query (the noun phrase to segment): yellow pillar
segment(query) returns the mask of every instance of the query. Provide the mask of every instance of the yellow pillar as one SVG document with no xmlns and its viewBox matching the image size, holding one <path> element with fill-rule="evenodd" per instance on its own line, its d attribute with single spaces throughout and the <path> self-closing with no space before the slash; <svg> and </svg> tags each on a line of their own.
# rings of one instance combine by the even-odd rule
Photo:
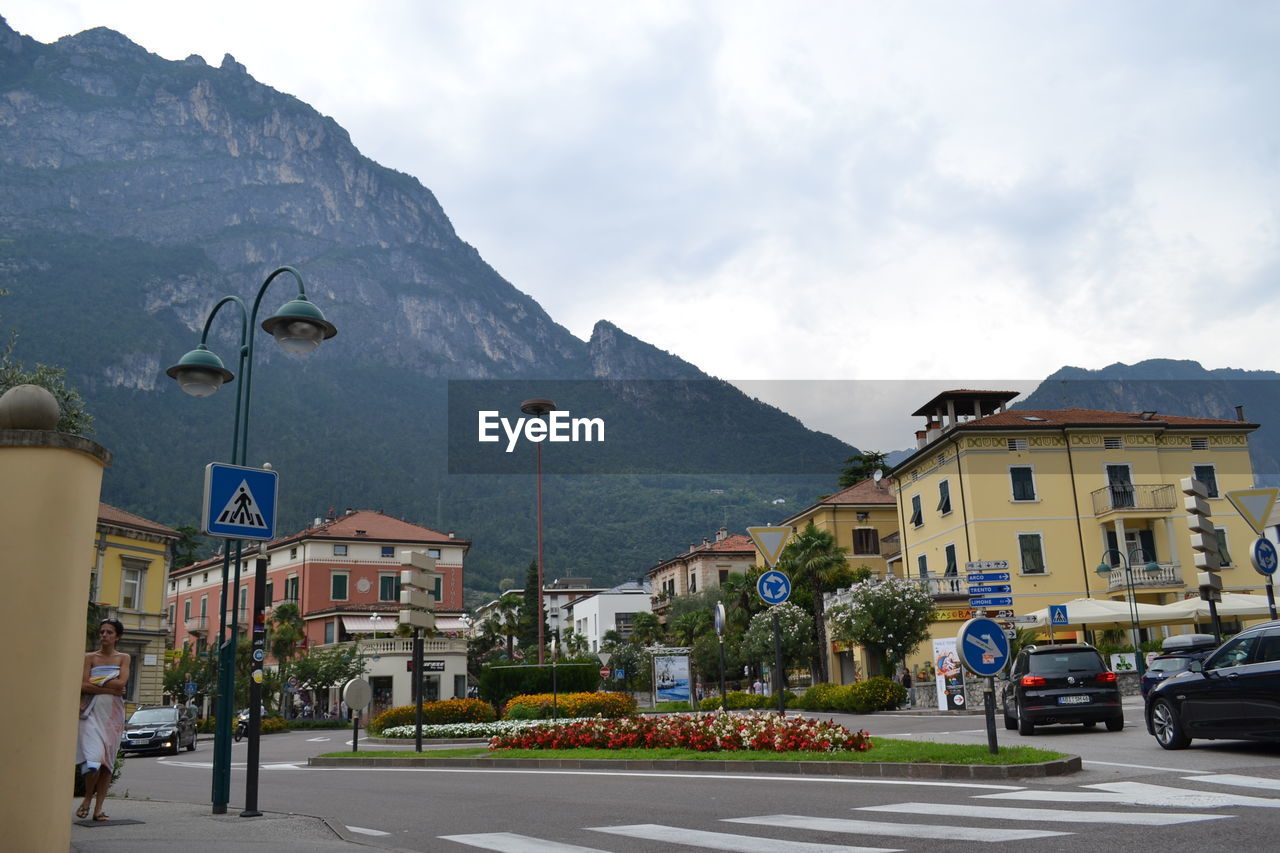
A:
<svg viewBox="0 0 1280 853">
<path fill-rule="evenodd" d="M 103 471 L 111 463 L 108 450 L 82 437 L 38 429 L 0 429 L 0 589 L 0 627 L 6 640 L 5 682 L 10 686 L 0 706 L 0 731 L 10 734 L 3 749 L 5 769 L 0 776 L 0 818 L 5 850 L 64 853 L 70 848 L 79 685 L 86 643 L 85 624 L 94 538 Z"/>
</svg>

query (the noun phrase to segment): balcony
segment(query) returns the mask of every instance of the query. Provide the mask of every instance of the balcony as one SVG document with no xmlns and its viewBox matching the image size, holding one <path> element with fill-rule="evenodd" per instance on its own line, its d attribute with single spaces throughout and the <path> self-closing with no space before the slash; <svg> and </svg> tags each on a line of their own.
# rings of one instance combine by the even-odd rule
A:
<svg viewBox="0 0 1280 853">
<path fill-rule="evenodd" d="M 195 617 L 185 619 L 184 626 L 186 633 L 194 635 L 207 635 L 208 631 L 208 621 L 206 617 Z"/>
<path fill-rule="evenodd" d="M 1095 490 L 1091 494 L 1095 516 L 1102 516 L 1110 513 L 1143 514 L 1162 513 L 1172 511 L 1178 508 L 1177 489 L 1171 484 L 1149 484 L 1145 485 L 1123 484 L 1117 484 Z"/>
<path fill-rule="evenodd" d="M 353 643 L 362 654 L 395 655 L 411 656 L 413 649 L 413 640 L 409 638 L 391 638 L 363 639 Z M 423 639 L 424 654 L 466 654 L 467 642 L 465 638 L 437 637 Z M 327 644 L 316 644 L 313 648 L 330 648 L 353 645 L 351 641 L 341 643 Z"/>
<path fill-rule="evenodd" d="M 902 580 L 925 587 L 932 598 L 936 600 L 947 599 L 968 599 L 969 595 L 966 580 L 961 576 L 957 575 L 931 576 L 921 577 L 917 576 L 907 577 Z"/>
<path fill-rule="evenodd" d="M 1182 576 L 1180 565 L 1176 563 L 1160 564 L 1160 570 L 1156 572 L 1147 572 L 1141 562 L 1131 570 L 1134 590 L 1157 588 L 1185 588 L 1186 583 Z M 1106 576 L 1108 593 L 1127 590 L 1128 586 L 1123 568 L 1115 568 Z"/>
</svg>

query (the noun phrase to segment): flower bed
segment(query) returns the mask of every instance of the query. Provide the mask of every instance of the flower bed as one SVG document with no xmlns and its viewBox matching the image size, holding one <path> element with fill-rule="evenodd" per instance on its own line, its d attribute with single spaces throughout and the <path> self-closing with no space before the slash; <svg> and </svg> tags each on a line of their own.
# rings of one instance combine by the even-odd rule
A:
<svg viewBox="0 0 1280 853">
<path fill-rule="evenodd" d="M 636 700 L 628 694 L 617 692 L 592 692 L 594 693 L 526 694 L 513 697 L 506 705 L 503 716 L 508 719 L 525 720 L 550 719 L 554 712 L 563 717 L 624 717 L 636 714 Z"/>
<path fill-rule="evenodd" d="M 536 720 L 505 720 L 493 722 L 423 725 L 423 737 L 427 739 L 487 738 L 518 732 L 530 728 L 549 724 L 544 721 Z M 415 726 L 411 724 L 390 727 L 377 733 L 378 737 L 415 739 Z M 579 722 L 583 720 L 562 719 L 560 723 Z"/>
<path fill-rule="evenodd" d="M 492 737 L 489 749 L 559 749 L 592 748 L 598 749 L 677 748 L 707 752 L 749 750 L 780 752 L 804 751 L 813 752 L 864 751 L 872 747 L 866 731 L 852 732 L 838 724 L 795 716 L 780 717 L 773 714 L 753 713 L 749 714 L 709 713 L 650 717 L 578 720 L 559 724 L 542 724 Z"/>
</svg>

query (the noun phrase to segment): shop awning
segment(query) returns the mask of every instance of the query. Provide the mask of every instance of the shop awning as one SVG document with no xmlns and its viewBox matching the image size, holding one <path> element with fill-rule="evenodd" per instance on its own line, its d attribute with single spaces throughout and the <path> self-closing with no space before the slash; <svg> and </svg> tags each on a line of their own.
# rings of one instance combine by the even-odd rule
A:
<svg viewBox="0 0 1280 853">
<path fill-rule="evenodd" d="M 395 616 L 385 615 L 376 621 L 369 616 L 358 616 L 342 615 L 342 619 L 345 630 L 349 633 L 392 633 L 397 629 L 398 620 Z"/>
</svg>

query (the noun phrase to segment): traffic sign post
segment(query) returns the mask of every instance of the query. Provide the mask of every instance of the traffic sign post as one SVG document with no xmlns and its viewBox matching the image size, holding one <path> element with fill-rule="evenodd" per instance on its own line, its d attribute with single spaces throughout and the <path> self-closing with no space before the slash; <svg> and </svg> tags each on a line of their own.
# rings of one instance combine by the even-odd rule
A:
<svg viewBox="0 0 1280 853">
<path fill-rule="evenodd" d="M 995 720 L 994 677 L 1008 665 L 1011 649 L 1008 638 L 999 623 L 987 618 L 973 618 L 962 625 L 957 636 L 957 649 L 963 666 L 974 674 L 985 678 L 984 705 L 987 728 L 989 753 L 998 754 Z"/>
<path fill-rule="evenodd" d="M 1274 589 L 1274 576 L 1280 563 L 1280 556 L 1278 556 L 1276 546 L 1264 537 L 1260 537 L 1253 544 L 1250 551 L 1251 561 L 1256 571 L 1266 576 L 1266 589 L 1271 620 L 1277 618 L 1277 612 Z"/>
<path fill-rule="evenodd" d="M 777 699 L 779 715 L 785 715 L 784 672 L 782 651 L 780 619 L 776 606 L 785 602 L 790 597 L 791 585 L 789 577 L 781 571 L 771 569 L 761 574 L 757 582 L 757 592 L 761 599 L 772 608 L 772 620 L 774 636 L 775 665 L 774 670 L 774 692 Z"/>
</svg>

